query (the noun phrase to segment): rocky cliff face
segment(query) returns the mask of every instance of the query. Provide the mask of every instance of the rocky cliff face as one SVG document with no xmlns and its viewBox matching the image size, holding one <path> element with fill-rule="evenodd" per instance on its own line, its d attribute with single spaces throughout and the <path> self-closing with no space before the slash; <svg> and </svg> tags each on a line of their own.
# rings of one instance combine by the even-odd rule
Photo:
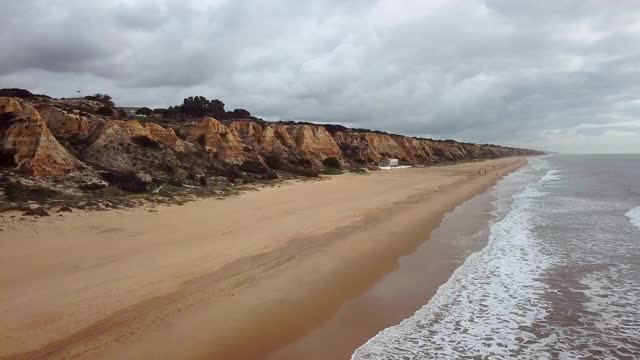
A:
<svg viewBox="0 0 640 360">
<path fill-rule="evenodd" d="M 369 132 L 357 132 L 343 129 L 330 133 L 324 126 L 309 124 L 288 124 L 261 122 L 241 119 L 224 123 L 210 117 L 188 122 L 142 122 L 131 120 L 118 120 L 70 110 L 54 102 L 33 104 L 24 99 L 0 98 L 0 149 L 2 153 L 0 164 L 3 170 L 13 170 L 39 177 L 56 176 L 79 170 L 130 172 L 154 179 L 177 179 L 181 181 L 206 173 L 228 174 L 230 168 L 234 174 L 241 169 L 259 169 L 277 157 L 280 170 L 301 168 L 319 169 L 326 158 L 334 158 L 344 166 L 362 166 L 375 165 L 386 158 L 397 158 L 404 163 L 416 165 L 428 165 L 442 162 L 538 154 L 534 151 L 490 145 L 482 145 L 414 138 L 402 136 Z"/>
<path fill-rule="evenodd" d="M 2 154 L 2 163 L 7 167 L 13 167 L 28 174 L 38 177 L 61 175 L 80 168 L 80 162 L 70 154 L 57 140 L 50 131 L 46 123 L 35 108 L 29 104 L 22 104 L 15 99 L 9 98 L 0 98 L 0 113 L 1 117 L 0 134 L 0 150 Z"/>
</svg>

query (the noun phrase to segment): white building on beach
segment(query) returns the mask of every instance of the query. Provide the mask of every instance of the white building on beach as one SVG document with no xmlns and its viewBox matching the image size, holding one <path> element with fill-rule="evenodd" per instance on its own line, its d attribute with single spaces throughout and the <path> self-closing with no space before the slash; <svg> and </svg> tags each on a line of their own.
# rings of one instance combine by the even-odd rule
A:
<svg viewBox="0 0 640 360">
<path fill-rule="evenodd" d="M 395 167 L 399 166 L 399 160 L 397 159 L 392 158 L 388 158 L 383 160 L 382 160 L 379 165 L 381 167 Z"/>
</svg>

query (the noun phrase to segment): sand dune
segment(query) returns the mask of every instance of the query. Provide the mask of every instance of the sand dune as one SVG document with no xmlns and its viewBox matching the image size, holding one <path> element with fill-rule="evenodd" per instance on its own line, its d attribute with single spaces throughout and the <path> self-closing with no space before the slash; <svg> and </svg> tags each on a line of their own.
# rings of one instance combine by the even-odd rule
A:
<svg viewBox="0 0 640 360">
<path fill-rule="evenodd" d="M 155 214 L 140 210 L 69 214 L 61 219 L 21 224 L 0 233 L 0 358 L 59 358 L 65 356 L 84 358 L 243 358 L 260 357 L 304 332 L 328 316 L 345 300 L 364 290 L 394 266 L 394 261 L 423 241 L 445 212 L 493 184 L 498 177 L 524 164 L 524 159 L 510 158 L 447 166 L 384 171 L 368 175 L 341 175 L 326 181 L 296 183 L 291 185 L 264 189 L 223 200 L 207 199 L 181 206 L 161 208 Z"/>
</svg>

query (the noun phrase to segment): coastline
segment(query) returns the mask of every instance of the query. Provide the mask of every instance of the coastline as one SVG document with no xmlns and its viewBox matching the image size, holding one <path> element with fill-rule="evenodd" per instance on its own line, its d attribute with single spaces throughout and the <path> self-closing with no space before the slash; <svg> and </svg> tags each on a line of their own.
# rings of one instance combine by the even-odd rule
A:
<svg viewBox="0 0 640 360">
<path fill-rule="evenodd" d="M 383 329 L 393 326 L 410 317 L 418 310 L 427 304 L 443 284 L 447 282 L 455 270 L 472 254 L 482 250 L 487 244 L 495 206 L 493 202 L 495 198 L 492 191 L 488 190 L 474 196 L 444 215 L 440 223 L 414 251 L 399 258 L 395 269 L 386 274 L 365 292 L 352 299 L 345 302 L 333 316 L 307 333 L 267 356 L 266 360 L 284 360 L 305 359 L 310 360 L 333 359 L 349 359 L 356 348 L 362 345 L 379 333 Z"/>
<path fill-rule="evenodd" d="M 344 302 L 361 294 L 382 277 L 396 268 L 398 258 L 415 250 L 439 223 L 443 215 L 459 204 L 490 187 L 502 176 L 527 163 L 523 158 L 508 158 L 448 166 L 414 169 L 402 169 L 365 176 L 343 175 L 330 181 L 296 184 L 286 187 L 266 189 L 223 201 L 203 200 L 182 207 L 164 208 L 153 214 L 139 211 L 117 212 L 86 216 L 73 214 L 58 222 L 33 224 L 27 228 L 0 232 L 0 279 L 6 295 L 0 303 L 0 313 L 6 333 L 0 334 L 0 357 L 10 358 L 75 356 L 82 358 L 107 358 L 120 357 L 153 358 L 159 356 L 174 358 L 259 358 L 280 348 L 318 325 L 335 313 Z"/>
</svg>

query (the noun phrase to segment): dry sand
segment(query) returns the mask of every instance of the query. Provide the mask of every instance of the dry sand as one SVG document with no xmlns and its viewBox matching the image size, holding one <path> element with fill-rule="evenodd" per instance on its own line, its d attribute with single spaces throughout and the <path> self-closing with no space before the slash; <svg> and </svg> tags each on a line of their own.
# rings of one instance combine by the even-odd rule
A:
<svg viewBox="0 0 640 360">
<path fill-rule="evenodd" d="M 326 181 L 297 183 L 289 186 L 269 188 L 225 200 L 205 199 L 184 206 L 161 208 L 156 214 L 138 210 L 71 214 L 54 221 L 25 224 L 0 232 L 0 358 L 204 358 L 260 358 L 309 332 L 333 315 L 345 301 L 358 296 L 397 265 L 397 258 L 416 249 L 450 209 L 491 186 L 498 177 L 524 164 L 527 160 L 511 158 L 441 167 L 390 170 L 368 175 L 341 175 Z"/>
</svg>

